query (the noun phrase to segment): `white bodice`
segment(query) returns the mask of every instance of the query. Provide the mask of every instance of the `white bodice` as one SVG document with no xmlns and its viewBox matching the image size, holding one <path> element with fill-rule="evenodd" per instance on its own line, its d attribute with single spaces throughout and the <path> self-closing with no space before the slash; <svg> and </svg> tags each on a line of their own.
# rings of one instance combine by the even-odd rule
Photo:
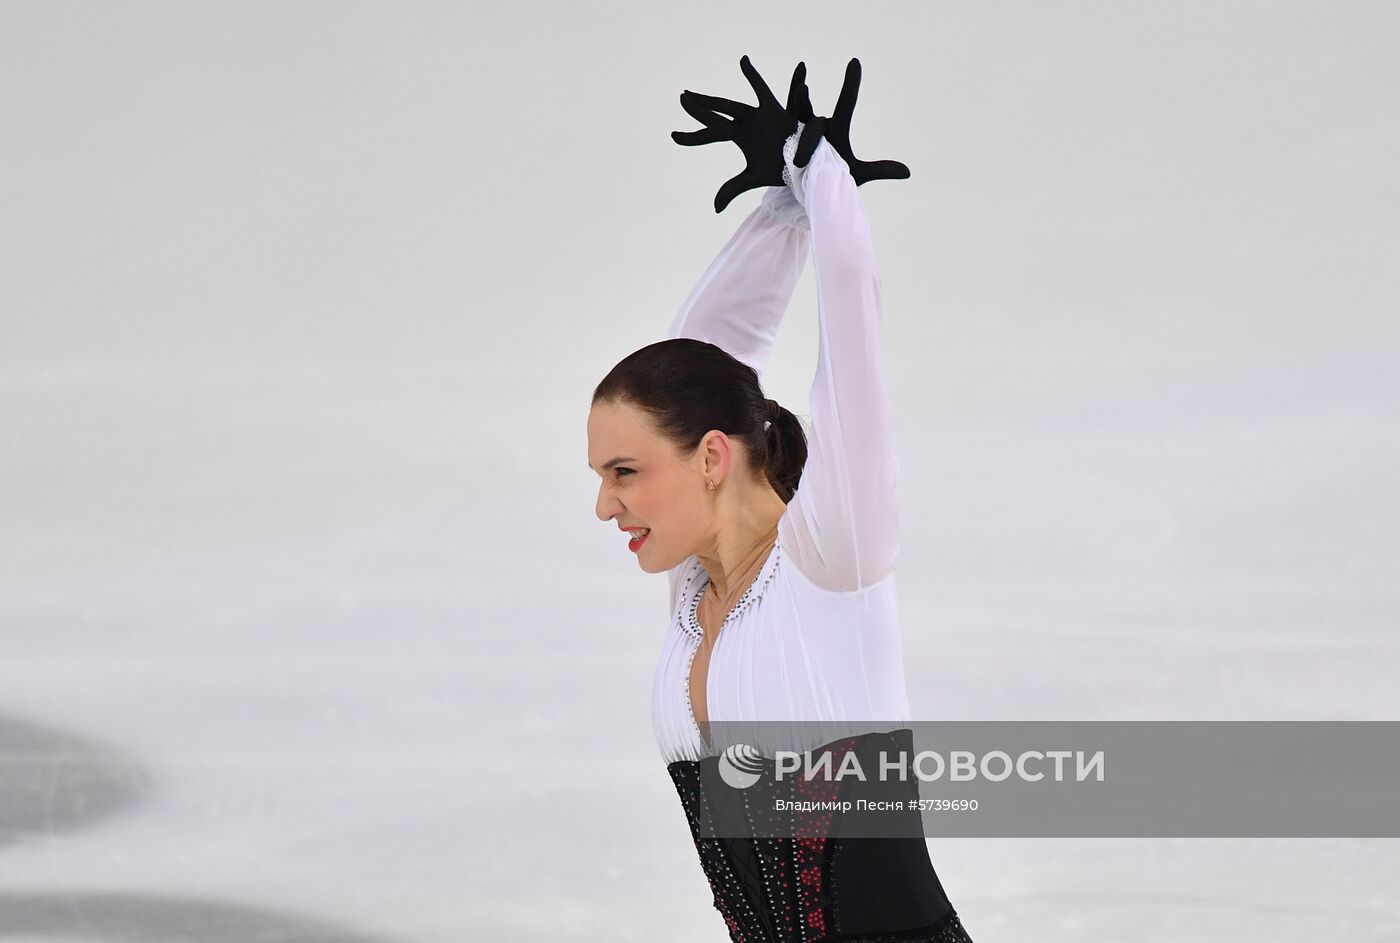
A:
<svg viewBox="0 0 1400 943">
<path fill-rule="evenodd" d="M 723 622 L 711 655 L 706 681 L 706 707 L 710 721 L 890 722 L 910 720 L 893 572 L 877 584 L 854 591 L 830 591 L 812 583 L 785 554 L 781 533 L 758 576 Z M 695 613 L 710 578 L 694 556 L 684 563 L 678 605 L 667 628 L 653 688 L 653 728 L 665 762 L 697 759 L 706 754 L 690 704 L 689 682 L 692 661 L 703 635 Z"/>
</svg>

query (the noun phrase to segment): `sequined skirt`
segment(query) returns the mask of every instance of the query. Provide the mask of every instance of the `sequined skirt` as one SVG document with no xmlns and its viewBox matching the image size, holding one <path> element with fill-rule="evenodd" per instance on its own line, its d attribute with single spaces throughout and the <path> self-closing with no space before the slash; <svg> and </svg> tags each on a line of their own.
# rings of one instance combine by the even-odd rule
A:
<svg viewBox="0 0 1400 943">
<path fill-rule="evenodd" d="M 916 818 L 903 833 L 877 837 L 848 837 L 832 834 L 828 823 L 819 820 L 779 821 L 775 789 L 786 789 L 790 800 L 816 796 L 799 780 L 781 788 L 765 782 L 748 789 L 724 792 L 728 787 L 715 787 L 715 757 L 697 761 L 675 761 L 667 767 L 685 809 L 701 864 L 713 893 L 713 901 L 735 943 L 971 943 L 934 870 Z M 729 815 L 728 827 L 717 827 L 717 820 Z M 748 829 L 733 827 L 736 814 Z M 731 808 L 718 809 L 717 797 Z"/>
</svg>

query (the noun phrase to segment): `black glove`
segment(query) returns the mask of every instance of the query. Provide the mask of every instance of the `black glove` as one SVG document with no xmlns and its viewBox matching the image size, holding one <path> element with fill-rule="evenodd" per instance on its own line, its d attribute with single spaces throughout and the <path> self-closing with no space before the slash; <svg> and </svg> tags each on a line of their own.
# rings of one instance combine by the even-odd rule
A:
<svg viewBox="0 0 1400 943">
<path fill-rule="evenodd" d="M 746 169 L 720 186 L 714 202 L 716 212 L 722 212 L 738 193 L 762 187 L 786 185 L 782 175 L 784 170 L 783 145 L 797 128 L 800 114 L 811 115 L 810 99 L 805 82 L 805 64 L 799 63 L 793 74 L 786 108 L 780 104 L 745 55 L 740 61 L 740 67 L 757 95 L 759 105 L 753 106 L 722 98 L 684 91 L 680 97 L 681 107 L 706 127 L 701 130 L 671 133 L 674 142 L 687 146 L 703 145 L 726 140 L 736 142 L 746 158 Z M 799 146 L 806 144 L 807 157 L 815 148 L 821 132 L 815 128 L 809 135 L 805 130 Z"/>
<path fill-rule="evenodd" d="M 816 136 L 811 136 L 810 147 L 806 147 L 809 141 L 808 129 L 815 128 L 816 133 L 824 136 L 846 163 L 857 185 L 876 179 L 905 179 L 910 177 L 910 170 L 903 163 L 891 160 L 865 161 L 856 159 L 852 152 L 849 135 L 851 122 L 858 94 L 861 77 L 861 67 L 858 58 L 852 58 L 848 64 L 834 113 L 828 118 L 814 117 L 808 100 L 805 114 L 799 113 L 796 117 L 805 123 L 804 133 L 793 163 L 799 167 L 805 167 L 817 143 Z"/>
</svg>

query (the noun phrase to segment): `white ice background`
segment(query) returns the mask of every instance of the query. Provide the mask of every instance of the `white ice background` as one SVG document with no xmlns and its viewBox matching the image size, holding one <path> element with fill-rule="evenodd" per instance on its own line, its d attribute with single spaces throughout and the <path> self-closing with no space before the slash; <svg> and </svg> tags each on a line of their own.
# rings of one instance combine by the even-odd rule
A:
<svg viewBox="0 0 1400 943">
<path fill-rule="evenodd" d="M 583 429 L 591 386 L 624 354 L 657 338 L 756 193 L 716 217 L 711 195 L 743 162 L 732 145 L 678 149 L 668 132 L 695 126 L 675 100 L 682 88 L 748 99 L 737 59 L 747 52 L 781 97 L 796 59 L 806 59 L 816 110 L 829 113 L 849 55 L 866 66 L 853 137 L 860 156 L 905 160 L 913 178 L 863 186 L 884 279 L 887 346 L 906 503 L 899 576 L 911 697 L 919 719 L 1396 719 L 1400 711 L 1400 182 L 1400 12 L 1386 3 L 708 4 L 0 3 L 0 774 L 0 940 L 711 941 L 725 939 L 647 716 L 665 611 L 664 580 L 642 574 L 614 529 L 595 520 Z M 1400 940 L 1400 844 L 1392 840 L 933 839 L 938 874 L 978 941 Z M 801 414 L 815 355 L 813 292 L 805 280 L 782 332 L 769 391 Z"/>
</svg>

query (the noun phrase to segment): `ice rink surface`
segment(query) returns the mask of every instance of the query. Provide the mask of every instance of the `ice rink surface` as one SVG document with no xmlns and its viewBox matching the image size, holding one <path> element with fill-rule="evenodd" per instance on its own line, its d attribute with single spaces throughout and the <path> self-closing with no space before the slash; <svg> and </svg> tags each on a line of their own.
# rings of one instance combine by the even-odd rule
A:
<svg viewBox="0 0 1400 943">
<path fill-rule="evenodd" d="M 731 6 L 725 25 L 619 4 L 611 15 L 527 5 L 490 24 L 458 6 L 178 6 L 0 6 L 0 101 L 7 115 L 0 186 L 0 936 L 2 941 L 714 941 L 725 937 L 652 734 L 648 709 L 667 592 L 592 513 L 597 479 L 585 466 L 584 422 L 590 388 L 620 356 L 655 338 L 756 195 L 716 218 L 709 197 L 740 158 L 672 146 L 682 87 L 746 97 L 735 63 L 747 51 L 781 94 L 790 62 L 806 57 L 819 112 L 833 99 L 847 55 L 866 63 L 856 147 L 909 162 L 913 178 L 864 187 L 881 260 L 905 516 L 898 575 L 911 699 L 918 719 L 1389 720 L 1400 718 L 1400 244 L 1394 14 L 1385 6 L 1194 4 L 1160 10 L 899 5 L 840 30 L 841 6 L 810 6 L 810 19 Z M 1400 839 L 932 839 L 932 860 L 974 939 L 987 942 L 1400 940 Z M 803 417 L 816 337 L 809 271 L 782 332 L 769 390 Z"/>
</svg>

